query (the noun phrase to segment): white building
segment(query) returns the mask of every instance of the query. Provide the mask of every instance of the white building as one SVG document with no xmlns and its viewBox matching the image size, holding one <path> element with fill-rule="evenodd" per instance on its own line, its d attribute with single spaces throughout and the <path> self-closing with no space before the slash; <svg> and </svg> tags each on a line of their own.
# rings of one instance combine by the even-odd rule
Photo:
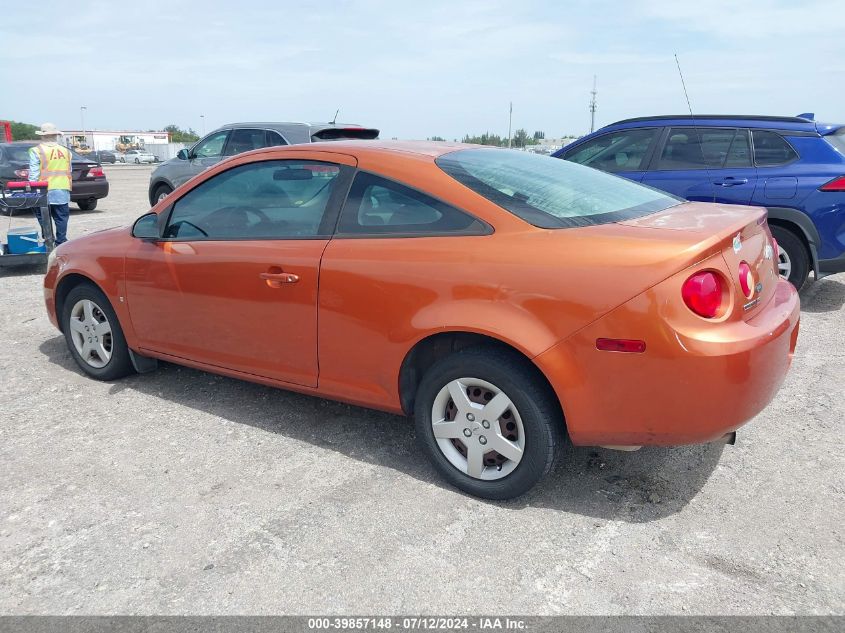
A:
<svg viewBox="0 0 845 633">
<path fill-rule="evenodd" d="M 165 131 L 144 132 L 134 131 L 112 131 L 90 130 L 83 131 L 79 130 L 67 130 L 63 132 L 65 144 L 71 147 L 81 149 L 118 151 L 124 151 L 128 149 L 141 149 L 156 145 L 165 145 L 169 143 L 169 133 Z"/>
</svg>

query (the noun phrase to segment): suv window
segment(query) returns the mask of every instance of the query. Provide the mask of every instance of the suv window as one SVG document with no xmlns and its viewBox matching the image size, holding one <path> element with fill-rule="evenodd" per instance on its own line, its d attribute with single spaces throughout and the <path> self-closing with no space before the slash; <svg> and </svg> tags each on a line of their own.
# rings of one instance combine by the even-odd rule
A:
<svg viewBox="0 0 845 633">
<path fill-rule="evenodd" d="M 686 128 L 671 128 L 657 166 L 657 170 L 670 170 L 711 169 L 751 167 L 750 149 L 748 145 L 748 134 L 746 130 L 728 129 Z"/>
<path fill-rule="evenodd" d="M 337 234 L 363 234 L 398 235 L 460 233 L 465 234 L 469 232 L 486 233 L 486 227 L 473 217 L 410 187 L 364 172 L 359 172 L 356 176 L 341 214 Z"/>
<path fill-rule="evenodd" d="M 603 135 L 567 152 L 562 156 L 566 160 L 611 172 L 643 170 L 646 166 L 644 161 L 657 135 L 658 128 L 632 129 L 613 132 Z"/>
<path fill-rule="evenodd" d="M 174 204 L 164 236 L 184 240 L 249 239 L 282 239 L 314 237 L 326 233 L 321 226 L 340 167 L 336 164 L 299 160 L 272 160 L 240 165 L 212 177 L 185 194 Z"/>
<path fill-rule="evenodd" d="M 277 146 L 288 145 L 288 142 L 277 132 L 270 130 L 266 130 L 266 146 L 269 147 Z"/>
<path fill-rule="evenodd" d="M 798 155 L 788 142 L 778 134 L 774 132 L 762 130 L 753 130 L 753 137 L 755 162 L 757 166 L 769 166 L 782 165 L 790 162 L 798 158 Z"/>
<path fill-rule="evenodd" d="M 212 135 L 201 142 L 193 148 L 192 153 L 193 157 L 204 158 L 217 157 L 221 156 L 229 131 L 225 130 Z"/>
<path fill-rule="evenodd" d="M 231 132 L 224 154 L 226 156 L 230 156 L 265 147 L 265 131 L 261 129 L 236 129 Z"/>
</svg>

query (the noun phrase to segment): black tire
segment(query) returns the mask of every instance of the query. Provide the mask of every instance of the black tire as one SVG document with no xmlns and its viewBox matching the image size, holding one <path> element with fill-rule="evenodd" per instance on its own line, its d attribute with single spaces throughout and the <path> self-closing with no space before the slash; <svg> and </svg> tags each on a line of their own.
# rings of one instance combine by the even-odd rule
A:
<svg viewBox="0 0 845 633">
<path fill-rule="evenodd" d="M 454 486 L 472 495 L 493 500 L 503 500 L 522 495 L 533 487 L 551 468 L 559 446 L 564 424 L 559 403 L 537 368 L 521 355 L 508 349 L 486 346 L 466 348 L 439 360 L 427 371 L 418 388 L 414 407 L 416 430 L 419 441 L 440 474 Z M 432 427 L 432 409 L 441 390 L 452 381 L 463 378 L 476 378 L 494 385 L 510 399 L 518 412 L 525 433 L 523 455 L 513 471 L 499 479 L 487 480 L 472 477 L 451 463 L 439 446 Z"/>
<path fill-rule="evenodd" d="M 84 211 L 90 211 L 96 209 L 97 205 L 97 199 L 90 199 L 88 200 L 77 201 L 77 204 L 80 209 Z"/>
<path fill-rule="evenodd" d="M 111 381 L 134 373 L 128 347 L 118 319 L 108 299 L 100 289 L 90 284 L 85 283 L 78 285 L 71 289 L 64 301 L 61 318 L 62 325 L 68 347 L 77 365 L 90 377 L 104 381 Z M 92 301 L 102 312 L 111 327 L 111 357 L 103 367 L 94 367 L 81 356 L 74 343 L 72 336 L 71 318 L 72 312 L 77 303 L 84 300 Z"/>
<path fill-rule="evenodd" d="M 162 195 L 169 195 L 174 190 L 166 184 L 162 183 L 155 187 L 153 194 L 153 198 L 150 202 L 154 205 L 158 203 Z"/>
<path fill-rule="evenodd" d="M 134 161 L 135 163 L 136 164 L 140 164 L 140 160 L 137 158 L 136 157 Z"/>
<path fill-rule="evenodd" d="M 784 252 L 789 261 L 791 269 L 787 279 L 797 290 L 801 290 L 808 277 L 810 270 L 810 257 L 806 246 L 801 238 L 788 229 L 771 224 L 770 229 L 779 246 Z"/>
</svg>

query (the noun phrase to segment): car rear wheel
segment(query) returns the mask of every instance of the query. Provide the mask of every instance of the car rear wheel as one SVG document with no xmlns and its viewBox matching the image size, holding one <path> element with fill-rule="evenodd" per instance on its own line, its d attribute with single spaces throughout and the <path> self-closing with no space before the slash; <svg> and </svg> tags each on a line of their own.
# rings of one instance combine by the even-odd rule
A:
<svg viewBox="0 0 845 633">
<path fill-rule="evenodd" d="M 778 271 L 781 277 L 786 279 L 795 286 L 799 291 L 806 281 L 810 270 L 810 259 L 806 247 L 801 239 L 794 232 L 779 226 L 771 225 L 771 231 L 778 244 Z"/>
<path fill-rule="evenodd" d="M 559 405 L 537 369 L 517 353 L 490 347 L 475 347 L 462 350 L 438 361 L 427 371 L 419 387 L 415 403 L 416 435 L 438 471 L 453 485 L 470 494 L 489 499 L 506 499 L 521 495 L 533 487 L 551 468 L 559 441 L 562 421 Z"/>
<path fill-rule="evenodd" d="M 140 160 L 139 158 L 135 158 L 135 161 L 134 159 L 135 164 L 140 164 Z"/>
<path fill-rule="evenodd" d="M 63 305 L 62 323 L 67 345 L 75 361 L 84 372 L 94 378 L 107 381 L 123 377 L 134 372 L 128 348 L 118 319 L 105 295 L 97 288 L 88 284 L 83 284 L 73 288 L 68 294 Z"/>
<path fill-rule="evenodd" d="M 168 196 L 173 191 L 172 188 L 165 184 L 162 184 L 157 186 L 154 192 L 154 199 L 155 203 L 159 202 Z"/>
<path fill-rule="evenodd" d="M 85 200 L 77 202 L 79 208 L 84 211 L 89 211 L 94 210 L 97 206 L 97 199 L 88 199 L 90 200 Z"/>
</svg>

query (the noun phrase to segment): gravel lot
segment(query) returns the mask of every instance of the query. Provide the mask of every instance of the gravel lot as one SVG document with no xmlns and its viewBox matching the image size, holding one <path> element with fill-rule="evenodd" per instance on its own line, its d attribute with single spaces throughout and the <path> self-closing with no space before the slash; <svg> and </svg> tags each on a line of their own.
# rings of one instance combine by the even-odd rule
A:
<svg viewBox="0 0 845 633">
<path fill-rule="evenodd" d="M 478 501 L 445 487 L 416 447 L 410 420 L 167 365 L 155 373 L 108 384 L 83 378 L 43 311 L 40 274 L 24 271 L 0 275 L 0 358 L 2 429 L 0 461 L 0 614 L 93 614 L 512 613 L 525 614 L 845 614 L 845 566 L 842 435 L 845 404 L 845 274 L 808 284 L 802 295 L 801 331 L 792 371 L 773 404 L 739 433 L 737 445 L 650 449 L 632 453 L 568 447 L 551 476 L 528 496 L 508 504 Z M 148 167 L 107 167 L 113 193 L 93 212 L 71 211 L 70 237 L 129 222 L 147 209 Z"/>
</svg>

